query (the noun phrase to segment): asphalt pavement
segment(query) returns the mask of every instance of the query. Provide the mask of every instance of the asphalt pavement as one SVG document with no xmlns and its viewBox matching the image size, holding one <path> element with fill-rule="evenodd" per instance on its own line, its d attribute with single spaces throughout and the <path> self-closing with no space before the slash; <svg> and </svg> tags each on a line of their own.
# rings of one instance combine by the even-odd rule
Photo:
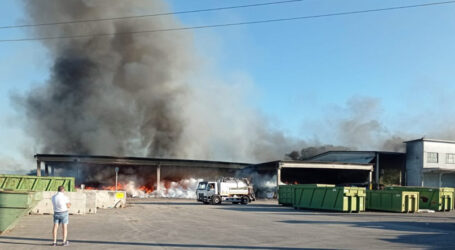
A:
<svg viewBox="0 0 455 250">
<path fill-rule="evenodd" d="M 219 205 L 204 205 L 191 200 L 163 199 L 130 199 L 127 208 L 98 210 L 97 214 L 70 216 L 69 233 L 70 249 L 256 249 L 382 249 L 405 248 L 455 248 L 455 212 L 407 214 L 369 212 L 354 214 L 318 211 L 296 210 L 278 205 L 275 200 L 263 200 L 244 205 L 223 204 Z M 0 249 L 49 249 L 51 242 L 52 215 L 33 215 L 23 217 L 14 229 L 0 236 Z"/>
</svg>

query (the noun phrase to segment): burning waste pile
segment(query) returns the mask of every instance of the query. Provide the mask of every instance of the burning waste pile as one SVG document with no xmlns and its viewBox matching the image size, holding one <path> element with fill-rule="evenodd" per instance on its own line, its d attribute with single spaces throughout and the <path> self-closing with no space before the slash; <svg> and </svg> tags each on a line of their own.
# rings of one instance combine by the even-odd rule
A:
<svg viewBox="0 0 455 250">
<path fill-rule="evenodd" d="M 177 182 L 171 181 L 173 182 L 168 182 L 162 181 L 160 184 L 160 189 L 150 193 L 150 197 L 156 197 L 175 198 L 179 198 L 196 199 L 196 191 L 198 183 L 204 179 L 197 179 L 191 178 L 189 179 L 184 179 Z"/>
<path fill-rule="evenodd" d="M 173 198 L 192 199 L 196 199 L 196 191 L 198 183 L 203 179 L 188 178 L 190 179 L 183 179 L 179 181 L 170 181 L 164 180 L 160 182 L 159 189 L 153 188 L 146 185 L 140 185 L 135 181 L 131 180 L 124 183 L 119 183 L 116 189 L 115 185 L 111 186 L 103 186 L 99 189 L 115 191 L 115 190 L 119 190 L 125 191 L 128 197 L 137 198 Z M 87 190 L 94 190 L 99 188 L 88 187 L 82 186 L 80 187 Z"/>
</svg>

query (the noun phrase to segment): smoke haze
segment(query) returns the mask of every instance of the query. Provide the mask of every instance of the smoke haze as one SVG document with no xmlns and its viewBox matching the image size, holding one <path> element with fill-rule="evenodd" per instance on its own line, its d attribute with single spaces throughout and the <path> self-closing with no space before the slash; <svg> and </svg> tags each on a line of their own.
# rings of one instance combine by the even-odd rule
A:
<svg viewBox="0 0 455 250">
<path fill-rule="evenodd" d="M 326 136 L 310 142 L 289 137 L 279 131 L 270 129 L 266 119 L 249 105 L 245 89 L 240 86 L 245 83 L 226 83 L 216 79 L 196 78 L 195 75 L 210 75 L 203 67 L 204 63 L 195 51 L 191 31 L 149 33 L 132 35 L 125 32 L 183 27 L 172 15 L 149 18 L 62 25 L 34 29 L 34 36 L 54 36 L 121 33 L 111 36 L 72 39 L 46 40 L 42 42 L 52 59 L 49 79 L 26 94 L 14 99 L 27 121 L 24 129 L 35 141 L 40 153 L 56 153 L 186 158 L 215 160 L 257 162 L 287 158 L 294 159 L 303 159 L 328 150 L 375 150 L 404 151 L 402 140 L 414 137 L 389 131 L 377 117 L 381 112 L 380 101 L 374 98 L 354 97 L 328 117 L 326 127 L 314 127 L 310 132 L 316 135 L 325 132 Z M 37 23 L 123 16 L 149 13 L 170 12 L 164 1 L 76 0 L 23 1 L 30 22 Z M 334 138 L 326 143 L 325 138 Z"/>
<path fill-rule="evenodd" d="M 160 32 L 140 35 L 122 34 L 103 37 L 92 37 L 77 39 L 46 40 L 42 42 L 53 59 L 49 80 L 16 100 L 28 120 L 25 128 L 39 146 L 39 152 L 58 153 L 190 158 L 245 161 L 269 160 L 279 158 L 296 146 L 297 142 L 267 128 L 266 121 L 254 110 L 248 108 L 237 89 L 216 81 L 196 82 L 190 75 L 201 71 L 190 32 Z M 78 20 L 105 17 L 115 17 L 136 14 L 165 12 L 169 11 L 163 1 L 75 0 L 46 0 L 42 1 L 23 1 L 31 23 L 41 23 L 64 20 Z M 111 21 L 53 26 L 36 29 L 35 36 L 57 36 L 87 34 L 106 34 L 177 27 L 182 27 L 172 15 L 144 19 Z"/>
</svg>

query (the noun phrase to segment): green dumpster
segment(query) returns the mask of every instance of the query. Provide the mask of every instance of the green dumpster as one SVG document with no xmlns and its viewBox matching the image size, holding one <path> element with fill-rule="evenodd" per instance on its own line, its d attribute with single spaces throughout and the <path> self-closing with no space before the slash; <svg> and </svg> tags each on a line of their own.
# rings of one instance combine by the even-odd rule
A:
<svg viewBox="0 0 455 250">
<path fill-rule="evenodd" d="M 40 177 L 36 176 L 14 175 L 0 175 L 0 190 L 16 191 L 57 191 L 58 186 L 64 186 L 66 191 L 72 192 L 75 191 L 75 177 L 62 177 L 46 176 Z"/>
<path fill-rule="evenodd" d="M 387 190 L 397 190 L 419 192 L 420 197 L 419 204 L 419 209 L 429 209 L 437 211 L 448 211 L 453 210 L 454 206 L 453 202 L 454 192 L 454 188 L 446 188 L 444 187 L 438 188 L 420 187 L 408 186 L 389 186 L 384 188 Z"/>
<path fill-rule="evenodd" d="M 294 201 L 294 186 L 296 185 L 279 185 L 278 190 L 278 203 L 285 206 L 292 206 Z"/>
<path fill-rule="evenodd" d="M 366 209 L 369 210 L 385 211 L 396 212 L 417 212 L 419 208 L 419 192 L 415 192 L 399 190 L 366 190 Z"/>
<path fill-rule="evenodd" d="M 335 185 L 319 184 L 305 184 L 294 187 L 294 208 L 314 209 L 321 210 L 328 210 L 344 212 L 358 212 L 365 211 L 365 188 L 353 187 L 336 187 Z"/>
<path fill-rule="evenodd" d="M 19 219 L 21 217 L 37 204 L 38 201 L 42 199 L 42 192 L 22 192 L 4 191 L 0 191 L 0 233 L 4 232 L 13 228 Z"/>
</svg>

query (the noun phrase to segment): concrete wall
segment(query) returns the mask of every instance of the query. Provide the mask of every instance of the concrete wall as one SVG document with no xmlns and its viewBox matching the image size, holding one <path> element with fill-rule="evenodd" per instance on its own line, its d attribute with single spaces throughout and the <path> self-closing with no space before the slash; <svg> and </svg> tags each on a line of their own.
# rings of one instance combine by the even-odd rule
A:
<svg viewBox="0 0 455 250">
<path fill-rule="evenodd" d="M 419 140 L 417 141 L 408 142 L 406 146 L 406 171 L 407 185 L 410 186 L 444 187 L 455 187 L 455 163 L 449 163 L 447 160 L 447 154 L 455 154 L 455 143 L 433 141 Z M 437 162 L 429 162 L 428 153 L 437 153 Z"/>
<path fill-rule="evenodd" d="M 83 192 L 65 192 L 65 194 L 69 199 L 71 203 L 71 206 L 69 210 L 69 214 L 83 214 L 87 213 L 87 195 Z M 53 214 L 52 196 L 57 193 L 54 191 L 43 191 L 42 194 L 43 198 L 36 206 L 32 208 L 31 213 L 34 214 Z"/>
<path fill-rule="evenodd" d="M 69 210 L 69 214 L 81 214 L 96 213 L 98 208 L 118 208 L 126 206 L 126 191 L 121 191 L 93 190 L 79 190 L 76 192 L 65 192 L 65 194 L 69 199 L 71 203 L 71 206 Z M 52 196 L 56 194 L 56 192 L 50 191 L 43 191 L 42 194 L 43 198 L 36 206 L 32 208 L 31 213 L 34 214 L 53 214 Z"/>
<path fill-rule="evenodd" d="M 83 192 L 91 193 L 95 193 L 96 195 L 96 208 L 104 209 L 105 208 L 115 208 L 124 207 L 126 204 L 126 192 L 124 191 L 120 191 L 114 192 L 116 191 L 100 190 L 87 190 Z"/>
<path fill-rule="evenodd" d="M 87 192 L 79 190 L 77 191 L 80 192 L 84 192 L 86 196 L 86 205 L 85 212 L 88 213 L 95 213 L 97 212 L 96 199 L 96 193 L 92 192 Z"/>
<path fill-rule="evenodd" d="M 448 163 L 447 160 L 447 154 L 455 154 L 455 143 L 434 142 L 430 141 L 424 141 L 423 143 L 424 147 L 424 151 L 423 155 L 424 159 L 423 164 L 423 168 L 438 168 L 451 169 L 455 170 L 455 163 Z M 436 163 L 432 163 L 428 162 L 427 155 L 428 152 L 433 152 L 438 153 L 438 162 Z"/>
<path fill-rule="evenodd" d="M 423 165 L 423 141 L 415 141 L 406 143 L 406 186 L 422 186 L 422 178 L 421 174 Z"/>
</svg>

